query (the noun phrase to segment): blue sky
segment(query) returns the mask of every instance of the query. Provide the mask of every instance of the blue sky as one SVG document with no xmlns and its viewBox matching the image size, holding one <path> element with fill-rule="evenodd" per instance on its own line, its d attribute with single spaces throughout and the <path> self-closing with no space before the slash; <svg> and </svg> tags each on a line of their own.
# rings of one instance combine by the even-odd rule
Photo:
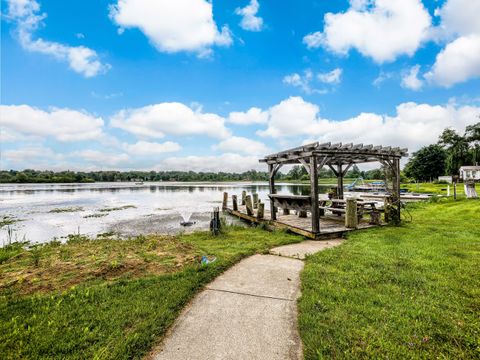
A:
<svg viewBox="0 0 480 360">
<path fill-rule="evenodd" d="M 358 142 L 407 147 L 412 151 L 435 141 L 444 127 L 451 127 L 462 131 L 466 125 L 477 122 L 480 111 L 480 24 L 480 0 L 421 1 L 417 0 L 284 1 L 128 0 L 63 1 L 47 0 L 2 0 L 1 57 L 1 168 L 14 168 L 93 170 L 125 169 L 243 171 L 251 168 L 264 169 L 256 160 L 267 153 L 313 141 Z"/>
</svg>

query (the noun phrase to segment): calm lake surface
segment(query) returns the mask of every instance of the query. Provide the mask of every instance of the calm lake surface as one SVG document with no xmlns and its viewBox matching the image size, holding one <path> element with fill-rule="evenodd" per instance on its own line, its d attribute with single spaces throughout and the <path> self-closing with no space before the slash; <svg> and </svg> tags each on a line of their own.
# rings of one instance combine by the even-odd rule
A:
<svg viewBox="0 0 480 360">
<path fill-rule="evenodd" d="M 63 240 L 70 234 L 81 234 L 91 236 L 107 232 L 114 232 L 122 236 L 133 236 L 141 234 L 160 233 L 172 234 L 181 231 L 192 231 L 202 229 L 208 229 L 211 211 L 216 206 L 221 206 L 223 191 L 229 192 L 229 202 L 232 194 L 240 195 L 243 189 L 250 193 L 256 192 L 264 202 L 268 199 L 268 183 L 208 183 L 152 182 L 141 184 L 117 183 L 67 184 L 0 184 L 0 220 L 8 216 L 19 221 L 0 229 L 0 247 L 10 242 L 27 240 L 33 243 L 47 242 L 55 238 Z M 309 185 L 279 183 L 276 188 L 278 193 L 301 195 L 309 193 Z M 182 220 L 195 221 L 194 226 L 186 228 L 179 225 Z"/>
</svg>

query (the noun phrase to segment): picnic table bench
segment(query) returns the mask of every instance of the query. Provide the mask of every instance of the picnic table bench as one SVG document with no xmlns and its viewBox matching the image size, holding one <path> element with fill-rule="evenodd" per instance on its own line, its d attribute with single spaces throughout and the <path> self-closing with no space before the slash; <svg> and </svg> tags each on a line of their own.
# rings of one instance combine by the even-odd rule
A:
<svg viewBox="0 0 480 360">
<path fill-rule="evenodd" d="M 306 211 L 311 209 L 311 197 L 302 195 L 294 195 L 272 194 L 268 194 L 269 198 L 273 201 L 275 206 L 279 208 L 293 210 Z"/>
</svg>

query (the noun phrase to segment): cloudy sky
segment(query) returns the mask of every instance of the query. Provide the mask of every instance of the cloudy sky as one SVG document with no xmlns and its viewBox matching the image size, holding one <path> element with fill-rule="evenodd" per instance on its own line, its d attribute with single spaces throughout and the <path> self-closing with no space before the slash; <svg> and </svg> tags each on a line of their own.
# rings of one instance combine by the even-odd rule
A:
<svg viewBox="0 0 480 360">
<path fill-rule="evenodd" d="M 243 171 L 253 168 L 264 170 L 257 160 L 262 155 L 313 141 L 368 143 L 408 147 L 410 152 L 435 141 L 445 126 L 463 130 L 465 126 L 480 121 L 480 0 L 337 0 L 281 0 L 90 0 L 1 0 L 1 169 L 22 168 L 89 170 L 126 169 Z"/>
</svg>

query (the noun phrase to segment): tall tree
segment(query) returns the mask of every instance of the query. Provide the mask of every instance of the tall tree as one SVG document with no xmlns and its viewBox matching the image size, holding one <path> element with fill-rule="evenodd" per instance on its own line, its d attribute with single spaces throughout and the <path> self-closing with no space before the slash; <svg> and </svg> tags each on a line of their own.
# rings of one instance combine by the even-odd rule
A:
<svg viewBox="0 0 480 360">
<path fill-rule="evenodd" d="M 471 151 L 470 149 L 472 164 L 476 165 L 480 164 L 480 122 L 472 125 L 467 126 L 466 129 L 465 136 L 470 145 Z M 478 117 L 480 118 L 480 114 Z"/>
<path fill-rule="evenodd" d="M 469 145 L 469 143 L 465 136 L 461 136 L 454 129 L 446 128 L 442 133 L 439 138 L 439 144 L 445 149 L 447 153 L 446 164 L 446 172 L 450 175 L 454 175 L 458 174 L 459 168 L 462 166 L 470 164 L 471 160 Z"/>
<path fill-rule="evenodd" d="M 419 181 L 431 181 L 445 174 L 445 163 L 447 156 L 446 152 L 438 143 L 421 148 L 419 151 L 415 152 L 405 167 L 404 171 L 406 176 Z"/>
</svg>

